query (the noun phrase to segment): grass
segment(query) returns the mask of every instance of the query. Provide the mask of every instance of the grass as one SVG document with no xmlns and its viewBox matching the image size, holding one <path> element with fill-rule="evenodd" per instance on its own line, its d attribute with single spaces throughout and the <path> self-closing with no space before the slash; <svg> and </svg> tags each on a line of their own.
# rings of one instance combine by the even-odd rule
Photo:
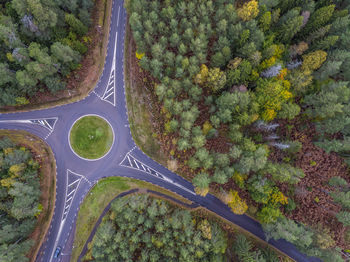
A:
<svg viewBox="0 0 350 262">
<path fill-rule="evenodd" d="M 70 142 L 73 149 L 78 155 L 84 158 L 91 159 L 97 159 L 105 155 L 109 150 L 113 143 L 113 131 L 108 122 L 101 118 L 97 116 L 85 116 L 77 121 L 73 126 L 70 133 Z"/>
<path fill-rule="evenodd" d="M 77 219 L 75 235 L 72 253 L 71 257 L 71 261 L 77 261 L 78 258 L 91 232 L 101 213 L 111 200 L 121 193 L 135 188 L 141 188 L 153 190 L 171 196 L 184 202 L 190 204 L 191 202 L 174 193 L 158 187 L 146 182 L 129 178 L 119 177 L 109 177 L 99 181 L 88 194 L 81 205 L 80 208 Z"/>
</svg>

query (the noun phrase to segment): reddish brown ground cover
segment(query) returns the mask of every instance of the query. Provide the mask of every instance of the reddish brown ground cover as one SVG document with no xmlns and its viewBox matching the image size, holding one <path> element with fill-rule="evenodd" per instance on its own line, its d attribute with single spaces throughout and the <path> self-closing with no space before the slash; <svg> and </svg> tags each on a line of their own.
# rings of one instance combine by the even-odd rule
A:
<svg viewBox="0 0 350 262">
<path fill-rule="evenodd" d="M 317 224 L 321 224 L 325 227 L 330 229 L 338 245 L 343 247 L 350 248 L 349 244 L 344 241 L 343 236 L 346 229 L 342 224 L 338 222 L 335 216 L 340 210 L 340 206 L 334 203 L 328 192 L 335 190 L 327 184 L 331 177 L 339 176 L 350 182 L 349 170 L 343 159 L 335 153 L 328 154 L 322 149 L 314 145 L 312 141 L 318 135 L 312 122 L 307 122 L 299 117 L 291 121 L 280 121 L 279 135 L 290 140 L 299 140 L 302 144 L 302 150 L 295 155 L 294 162 L 295 166 L 299 167 L 304 171 L 305 176 L 295 187 L 293 198 L 297 204 L 297 208 L 290 214 L 285 212 L 285 216 L 314 227 Z M 285 153 L 275 149 L 270 155 L 270 159 L 281 161 L 285 157 Z M 283 193 L 291 197 L 290 186 L 286 184 L 279 185 Z"/>
</svg>

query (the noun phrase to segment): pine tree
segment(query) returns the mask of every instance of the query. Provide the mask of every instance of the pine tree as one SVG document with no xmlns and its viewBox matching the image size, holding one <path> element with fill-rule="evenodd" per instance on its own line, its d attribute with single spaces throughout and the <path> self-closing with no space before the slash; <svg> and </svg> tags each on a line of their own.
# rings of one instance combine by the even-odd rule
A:
<svg viewBox="0 0 350 262">
<path fill-rule="evenodd" d="M 288 164 L 280 164 L 269 162 L 268 162 L 264 171 L 265 172 L 271 174 L 272 178 L 277 181 L 282 182 L 286 182 L 291 184 L 295 184 L 299 182 L 301 178 L 303 178 L 305 175 L 301 169 L 299 168 L 294 167 Z"/>
<path fill-rule="evenodd" d="M 331 196 L 335 202 L 340 204 L 341 205 L 345 208 L 350 208 L 350 191 L 346 192 L 334 192 L 330 193 Z"/>
<path fill-rule="evenodd" d="M 251 1 L 244 3 L 242 7 L 238 9 L 237 10 L 237 15 L 244 21 L 248 21 L 254 18 L 258 15 L 259 12 L 258 3 L 256 0 L 251 0 Z"/>
<path fill-rule="evenodd" d="M 278 36 L 281 42 L 284 43 L 289 43 L 294 36 L 301 30 L 303 22 L 303 17 L 301 16 L 297 16 L 295 17 L 290 19 L 284 23 L 279 27 L 279 34 Z"/>
<path fill-rule="evenodd" d="M 344 211 L 342 211 L 338 213 L 337 212 L 336 217 L 340 223 L 341 222 L 344 226 L 350 226 L 350 212 Z"/>
<path fill-rule="evenodd" d="M 226 74 L 218 68 L 213 68 L 208 70 L 208 76 L 206 80 L 206 86 L 210 88 L 212 91 L 216 92 L 220 90 L 225 86 L 226 80 Z"/>
<path fill-rule="evenodd" d="M 72 29 L 75 33 L 81 36 L 83 36 L 87 34 L 88 30 L 87 26 L 86 26 L 77 18 L 72 14 L 65 13 L 65 21 Z"/>
<path fill-rule="evenodd" d="M 335 5 L 328 5 L 330 6 L 325 6 L 318 9 L 313 13 L 312 14 L 308 22 L 304 28 L 303 29 L 301 34 L 306 35 L 314 31 L 315 31 L 326 24 L 331 18 L 335 9 Z"/>
<path fill-rule="evenodd" d="M 298 224 L 292 220 L 287 218 L 278 218 L 274 223 L 268 224 L 264 224 L 263 227 L 268 240 L 272 238 L 276 240 L 280 239 L 284 239 L 290 242 L 298 247 L 305 248 L 309 247 L 313 241 L 313 237 L 314 233 L 306 228 L 302 225 Z"/>
<path fill-rule="evenodd" d="M 348 185 L 346 184 L 348 184 L 346 180 L 341 177 L 337 176 L 330 178 L 330 180 L 328 182 L 330 186 L 337 187 L 344 187 Z"/>
<path fill-rule="evenodd" d="M 200 195 L 203 196 L 205 196 L 209 191 L 209 187 L 210 179 L 207 173 L 201 173 L 197 175 L 196 175 L 193 180 L 193 184 L 195 187 L 195 192 Z"/>
<path fill-rule="evenodd" d="M 303 59 L 302 70 L 305 71 L 313 71 L 321 67 L 321 66 L 325 61 L 327 57 L 327 53 L 321 50 L 319 50 L 303 55 Z"/>
<path fill-rule="evenodd" d="M 266 224 L 275 222 L 277 219 L 283 216 L 280 210 L 279 209 L 272 206 L 266 206 L 262 208 L 257 214 L 258 219 L 263 223 L 267 223 Z"/>
<path fill-rule="evenodd" d="M 337 42 L 339 38 L 339 36 L 333 35 L 332 36 L 328 36 L 325 38 L 321 40 L 314 43 L 310 46 L 310 50 L 327 50 L 334 46 Z"/>
<path fill-rule="evenodd" d="M 235 191 L 231 190 L 229 194 L 231 195 L 231 198 L 229 202 L 228 201 L 228 206 L 232 209 L 233 213 L 241 215 L 245 213 L 248 208 L 248 207 L 244 200 L 242 200 L 239 196 L 237 191 Z"/>
</svg>

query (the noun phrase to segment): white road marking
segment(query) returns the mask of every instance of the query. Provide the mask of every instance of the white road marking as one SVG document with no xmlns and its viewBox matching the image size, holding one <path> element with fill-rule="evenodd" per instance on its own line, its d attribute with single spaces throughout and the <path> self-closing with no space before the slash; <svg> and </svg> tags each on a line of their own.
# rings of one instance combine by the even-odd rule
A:
<svg viewBox="0 0 350 262">
<path fill-rule="evenodd" d="M 119 165 L 125 167 L 130 168 L 141 171 L 158 178 L 181 189 L 194 195 L 196 195 L 196 193 L 189 189 L 181 185 L 159 172 L 143 163 L 130 154 L 132 152 L 128 152 L 120 163 Z M 135 163 L 136 167 L 132 164 L 132 160 Z M 125 163 L 126 159 L 127 159 L 129 164 Z M 131 151 L 135 149 L 135 147 L 131 150 Z M 142 169 L 140 167 L 141 165 Z"/>
<path fill-rule="evenodd" d="M 130 159 L 129 155 L 127 155 L 128 160 L 131 166 L 132 167 L 133 167 Z"/>
<path fill-rule="evenodd" d="M 81 180 L 85 178 L 87 180 L 85 176 L 76 173 L 68 169 L 67 168 L 66 175 L 66 183 L 65 194 L 64 207 L 63 212 L 61 216 L 61 221 L 60 225 L 59 230 L 56 237 L 55 242 L 50 258 L 50 262 L 52 261 L 55 249 L 56 249 L 58 243 L 68 214 L 72 205 L 73 200 L 78 189 L 80 184 Z M 75 180 L 74 182 L 69 185 L 68 186 L 69 176 L 72 175 L 80 177 L 80 178 Z M 68 190 L 70 185 L 76 184 L 76 182 L 78 182 L 77 186 L 68 194 Z M 69 195 L 74 194 L 71 196 Z M 68 205 L 66 204 L 69 203 Z"/>
<path fill-rule="evenodd" d="M 117 24 L 117 28 L 119 25 L 119 19 L 120 9 L 120 5 L 118 8 Z"/>
<path fill-rule="evenodd" d="M 113 92 L 111 92 L 111 93 L 104 97 L 104 99 L 106 99 L 112 95 L 113 95 Z"/>
<path fill-rule="evenodd" d="M 141 166 L 142 167 L 145 172 L 146 170 L 145 168 L 142 163 Z"/>
<path fill-rule="evenodd" d="M 81 180 L 79 179 L 77 180 L 76 180 L 67 186 L 69 187 L 79 181 Z"/>
<path fill-rule="evenodd" d="M 139 169 L 139 167 L 136 161 L 135 160 L 134 158 L 134 163 L 135 163 L 138 169 Z"/>
<path fill-rule="evenodd" d="M 49 133 L 45 136 L 45 140 L 51 135 L 54 130 L 58 117 L 50 117 L 46 118 L 31 119 L 19 120 L 0 120 L 0 123 L 16 123 L 31 124 L 38 125 L 43 127 L 49 131 Z M 48 120 L 54 120 L 53 125 L 49 124 Z"/>
<path fill-rule="evenodd" d="M 108 83 L 103 95 L 100 97 L 101 96 L 97 96 L 102 100 L 111 104 L 114 106 L 116 106 L 116 81 L 115 83 L 116 77 L 116 55 L 118 36 L 118 32 L 116 32 L 116 36 L 114 48 L 112 65 L 109 78 L 108 81 Z M 112 94 L 113 96 L 113 98 L 111 102 L 109 98 L 109 96 L 110 98 Z"/>
</svg>

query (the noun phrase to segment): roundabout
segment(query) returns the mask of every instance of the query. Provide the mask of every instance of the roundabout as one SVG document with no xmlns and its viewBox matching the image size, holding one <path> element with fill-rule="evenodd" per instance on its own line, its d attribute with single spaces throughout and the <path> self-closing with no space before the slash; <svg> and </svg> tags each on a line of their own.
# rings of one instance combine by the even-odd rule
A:
<svg viewBox="0 0 350 262">
<path fill-rule="evenodd" d="M 147 182 L 173 192 L 206 209 L 248 231 L 262 240 L 266 239 L 262 227 L 257 221 L 246 215 L 235 215 L 230 208 L 213 195 L 208 194 L 204 197 L 195 194 L 193 185 L 182 177 L 153 160 L 137 147 L 131 135 L 126 100 L 124 77 L 124 38 L 127 16 L 122 1 L 113 1 L 112 12 L 110 20 L 110 32 L 104 69 L 93 91 L 85 98 L 76 102 L 44 109 L 13 113 L 0 113 L 0 129 L 19 130 L 26 130 L 42 138 L 51 148 L 56 158 L 56 199 L 54 213 L 48 233 L 35 259 L 38 262 L 68 262 L 72 251 L 76 220 L 80 205 L 93 186 L 98 186 L 98 181 L 107 177 L 126 177 Z M 320 260 L 303 255 L 291 244 L 283 240 L 276 240 L 270 239 L 268 243 L 297 261 L 314 262 Z M 61 255 L 58 259 L 54 257 L 56 248 L 62 248 Z M 119 135 L 116 141 L 115 134 Z"/>
<path fill-rule="evenodd" d="M 108 154 L 114 142 L 114 132 L 110 123 L 104 118 L 100 116 L 96 115 L 84 115 L 76 120 L 71 127 L 68 136 L 68 140 L 70 147 L 74 154 L 83 159 L 89 161 L 99 160 Z"/>
</svg>

